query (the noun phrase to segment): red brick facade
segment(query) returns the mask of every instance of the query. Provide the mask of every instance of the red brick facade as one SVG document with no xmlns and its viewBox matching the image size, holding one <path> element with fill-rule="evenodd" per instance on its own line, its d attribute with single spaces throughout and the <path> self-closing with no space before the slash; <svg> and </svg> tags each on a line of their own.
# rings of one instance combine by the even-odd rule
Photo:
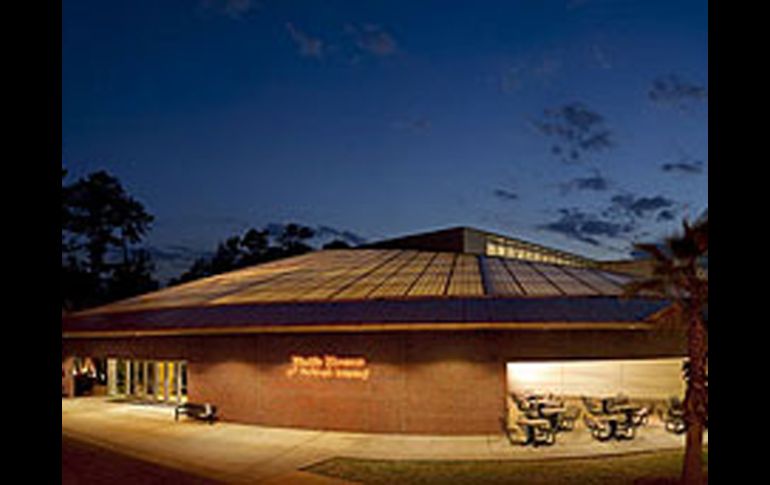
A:
<svg viewBox="0 0 770 485">
<path fill-rule="evenodd" d="M 172 359 L 188 361 L 188 396 L 192 402 L 211 402 L 219 408 L 222 419 L 246 423 L 316 429 L 373 432 L 440 434 L 476 434 L 497 432 L 505 407 L 505 363 L 513 360 L 657 357 L 683 355 L 682 336 L 648 331 L 521 331 L 517 332 L 437 332 L 302 334 L 118 339 L 67 339 L 63 341 L 62 359 L 72 355 L 145 359 Z M 318 356 L 363 357 L 370 375 L 367 380 L 288 376 L 292 356 Z"/>
</svg>

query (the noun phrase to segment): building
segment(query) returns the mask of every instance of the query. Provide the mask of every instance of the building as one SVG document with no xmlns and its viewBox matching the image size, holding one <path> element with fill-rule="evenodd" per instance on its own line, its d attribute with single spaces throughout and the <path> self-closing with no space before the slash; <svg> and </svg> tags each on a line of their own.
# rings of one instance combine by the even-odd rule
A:
<svg viewBox="0 0 770 485">
<path fill-rule="evenodd" d="M 456 228 L 375 243 L 362 248 L 318 251 L 207 278 L 64 317 L 62 321 L 63 394 L 73 395 L 72 375 L 80 375 L 84 368 L 106 380 L 105 394 L 165 402 L 189 401 L 214 403 L 225 420 L 274 426 L 372 432 L 444 434 L 496 433 L 513 389 L 555 392 L 570 398 L 621 392 L 643 399 L 662 400 L 682 392 L 681 368 L 686 344 L 681 331 L 656 331 L 653 318 L 668 306 L 663 300 L 621 297 L 622 287 L 632 276 L 601 269 L 596 261 L 511 238 L 467 228 Z"/>
</svg>

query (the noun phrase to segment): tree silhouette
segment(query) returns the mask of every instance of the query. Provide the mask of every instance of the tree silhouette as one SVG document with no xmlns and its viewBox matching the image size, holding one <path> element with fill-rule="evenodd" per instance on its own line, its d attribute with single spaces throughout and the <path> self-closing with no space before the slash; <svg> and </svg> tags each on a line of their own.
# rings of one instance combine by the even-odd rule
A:
<svg viewBox="0 0 770 485">
<path fill-rule="evenodd" d="M 282 249 L 288 254 L 292 255 L 304 253 L 314 249 L 303 242 L 313 237 L 316 233 L 311 228 L 292 223 L 285 225 L 282 233 L 278 237 L 278 241 Z"/>
<path fill-rule="evenodd" d="M 687 341 L 689 364 L 686 369 L 685 420 L 688 426 L 682 480 L 686 484 L 702 484 L 702 446 L 704 425 L 708 418 L 708 392 L 706 376 L 708 349 L 708 328 L 705 316 L 708 300 L 708 278 L 702 264 L 708 253 L 708 217 L 691 226 L 685 220 L 683 234 L 667 239 L 664 248 L 651 244 L 641 244 L 636 247 L 651 256 L 653 263 L 653 273 L 648 278 L 630 283 L 625 289 L 627 295 L 650 295 L 673 300 L 670 313 L 675 321 L 683 323 L 687 329 Z"/>
<path fill-rule="evenodd" d="M 313 237 L 315 233 L 311 228 L 294 223 L 289 223 L 282 227 L 280 233 L 271 242 L 270 233 L 267 229 L 260 230 L 252 228 L 246 231 L 242 237 L 238 235 L 230 237 L 218 244 L 216 252 L 211 258 L 199 258 L 194 261 L 190 268 L 178 277 L 169 281 L 169 286 L 229 271 L 286 257 L 299 255 L 316 249 L 306 242 Z"/>
<path fill-rule="evenodd" d="M 133 249 L 145 236 L 154 218 L 147 212 L 142 204 L 127 194 L 118 180 L 105 171 L 98 171 L 78 180 L 69 186 L 65 184 L 66 170 L 62 168 L 62 252 L 63 308 L 77 309 L 107 302 L 137 294 L 158 287 L 151 275 L 153 268 L 149 254 L 145 251 Z"/>
</svg>

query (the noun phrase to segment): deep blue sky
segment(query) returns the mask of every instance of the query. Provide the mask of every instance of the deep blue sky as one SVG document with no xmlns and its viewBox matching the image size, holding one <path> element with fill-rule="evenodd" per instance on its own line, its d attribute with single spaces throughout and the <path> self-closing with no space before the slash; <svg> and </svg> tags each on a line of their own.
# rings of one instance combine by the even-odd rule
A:
<svg viewBox="0 0 770 485">
<path fill-rule="evenodd" d="M 651 240 L 676 231 L 683 216 L 693 218 L 708 206 L 707 1 L 531 0 L 530 1 L 291 1 L 291 0 L 63 1 L 62 161 L 74 178 L 102 168 L 114 174 L 157 218 L 148 242 L 156 248 L 183 247 L 210 251 L 218 241 L 245 227 L 297 220 L 356 232 L 369 240 L 453 225 L 472 225 L 600 258 L 617 258 L 627 254 L 631 241 Z M 586 137 L 602 132 L 612 145 L 579 147 L 577 161 L 565 162 L 562 157 L 570 149 L 555 131 L 584 128 Z M 571 107 L 584 115 L 603 120 L 576 126 L 563 116 Z M 567 146 L 567 151 L 554 154 L 552 145 Z"/>
</svg>

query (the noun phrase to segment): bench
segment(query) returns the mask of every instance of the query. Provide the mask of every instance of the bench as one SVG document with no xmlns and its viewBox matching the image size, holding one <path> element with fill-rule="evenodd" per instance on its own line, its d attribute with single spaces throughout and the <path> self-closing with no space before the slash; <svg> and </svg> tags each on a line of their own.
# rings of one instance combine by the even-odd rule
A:
<svg viewBox="0 0 770 485">
<path fill-rule="evenodd" d="M 179 405 L 175 407 L 175 420 L 178 420 L 180 415 L 183 414 L 196 419 L 206 421 L 211 425 L 217 418 L 216 413 L 217 407 L 207 403 L 203 404 L 189 403 Z"/>
</svg>

